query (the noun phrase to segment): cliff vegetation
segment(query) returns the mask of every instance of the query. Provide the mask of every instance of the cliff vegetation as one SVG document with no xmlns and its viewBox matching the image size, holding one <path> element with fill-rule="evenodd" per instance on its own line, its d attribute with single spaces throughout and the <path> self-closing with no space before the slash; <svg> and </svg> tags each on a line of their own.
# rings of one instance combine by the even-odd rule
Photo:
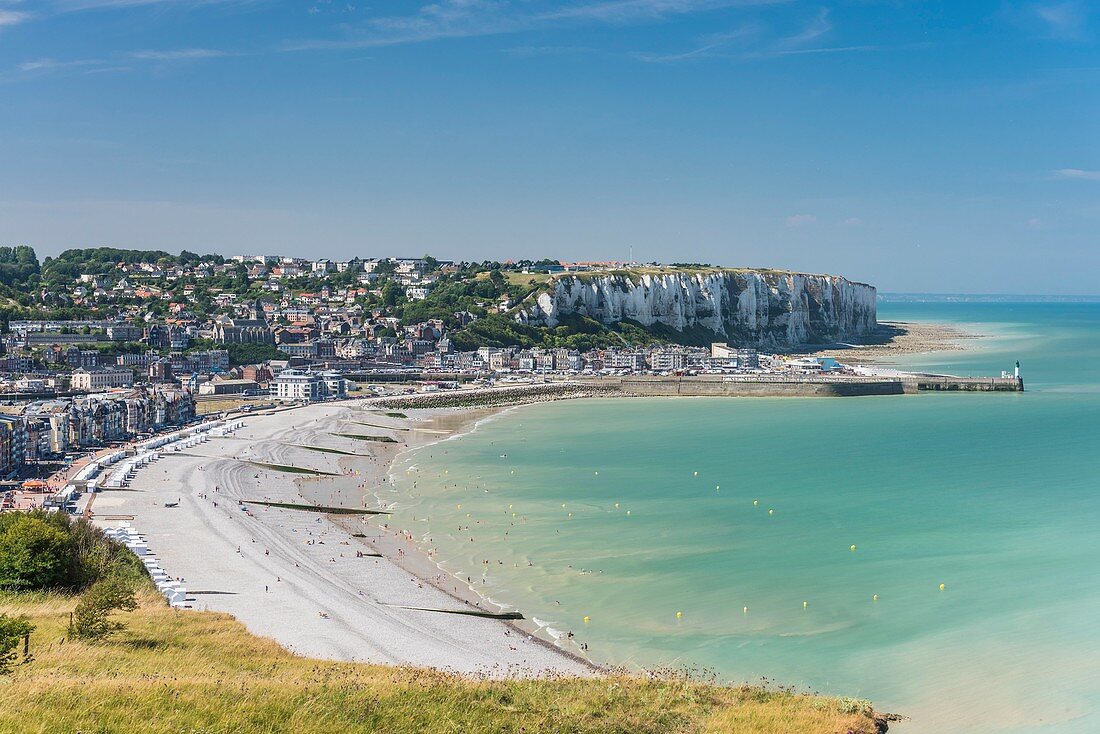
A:
<svg viewBox="0 0 1100 734">
<path fill-rule="evenodd" d="M 173 610 L 150 588 L 140 596 L 140 608 L 126 615 L 126 628 L 98 643 L 68 638 L 66 629 L 76 598 L 60 594 L 34 593 L 0 595 L 0 612 L 25 616 L 32 625 L 29 662 L 18 657 L 9 675 L 0 677 L 0 731 L 16 734 L 138 732 L 157 734 L 185 732 L 312 732 L 463 733 L 546 732 L 642 734 L 712 732 L 755 734 L 871 733 L 877 730 L 868 702 L 801 695 L 782 690 L 719 686 L 683 676 L 613 676 L 597 679 L 519 680 L 495 681 L 465 678 L 430 670 L 323 661 L 296 656 L 267 639 L 255 637 L 228 614 Z"/>
</svg>

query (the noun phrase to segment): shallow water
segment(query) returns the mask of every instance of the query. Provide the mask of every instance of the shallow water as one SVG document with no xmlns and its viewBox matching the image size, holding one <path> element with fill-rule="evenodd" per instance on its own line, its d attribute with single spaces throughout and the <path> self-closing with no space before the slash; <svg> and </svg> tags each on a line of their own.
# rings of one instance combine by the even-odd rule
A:
<svg viewBox="0 0 1100 734">
<path fill-rule="evenodd" d="M 901 732 L 1100 732 L 1100 636 L 1094 621 L 1100 616 L 1100 500 L 1100 304 L 947 304 L 883 303 L 879 318 L 953 322 L 987 335 L 970 352 L 906 357 L 902 362 L 957 374 L 997 374 L 1020 358 L 1029 392 L 828 399 L 664 399 L 579 401 L 526 406 L 484 423 L 475 432 L 407 454 L 394 469 L 402 494 L 410 493 L 393 522 L 425 537 L 449 569 L 469 575 L 490 598 L 515 605 L 560 633 L 571 631 L 594 659 L 634 666 L 704 667 L 729 680 L 770 679 L 809 690 L 871 698 L 879 708 L 912 716 Z"/>
</svg>

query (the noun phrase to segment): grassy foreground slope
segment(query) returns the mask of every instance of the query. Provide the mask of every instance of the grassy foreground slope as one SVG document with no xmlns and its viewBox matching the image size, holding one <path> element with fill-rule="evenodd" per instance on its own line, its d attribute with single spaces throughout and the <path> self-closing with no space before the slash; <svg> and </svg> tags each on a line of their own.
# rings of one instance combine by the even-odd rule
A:
<svg viewBox="0 0 1100 734">
<path fill-rule="evenodd" d="M 26 614 L 37 627 L 31 638 L 31 662 L 17 666 L 10 677 L 0 677 L 0 731 L 13 733 L 100 732 L 184 733 L 273 732 L 461 732 L 465 733 L 496 732 L 736 732 L 746 734 L 876 731 L 868 708 L 838 700 L 751 689 L 718 687 L 696 682 L 623 677 L 588 680 L 498 681 L 470 680 L 429 670 L 333 662 L 297 657 L 269 640 L 253 636 L 231 616 L 219 613 L 170 610 L 154 593 L 146 592 L 136 613 L 121 616 L 128 628 L 109 641 L 93 645 L 64 639 L 73 597 L 48 594 L 0 594 L 0 612 Z"/>
</svg>

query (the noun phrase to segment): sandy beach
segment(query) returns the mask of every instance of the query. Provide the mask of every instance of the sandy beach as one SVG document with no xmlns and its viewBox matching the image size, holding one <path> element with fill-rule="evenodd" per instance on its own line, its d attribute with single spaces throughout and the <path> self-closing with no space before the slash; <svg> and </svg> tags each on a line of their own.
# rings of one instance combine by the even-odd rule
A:
<svg viewBox="0 0 1100 734">
<path fill-rule="evenodd" d="M 799 352 L 809 356 L 831 356 L 849 364 L 888 363 L 891 359 L 906 355 L 939 352 L 954 352 L 969 349 L 969 340 L 980 339 L 982 335 L 965 331 L 953 325 L 937 323 L 880 321 L 875 332 L 857 343 L 839 343 L 822 346 L 813 346 Z"/>
<path fill-rule="evenodd" d="M 429 667 L 481 676 L 591 675 L 596 668 L 505 621 L 440 611 L 500 611 L 483 603 L 463 582 L 442 573 L 409 537 L 386 526 L 386 515 L 336 515 L 254 503 L 266 502 L 360 509 L 379 509 L 372 490 L 385 482 L 392 458 L 406 449 L 441 439 L 477 419 L 479 412 L 407 411 L 407 418 L 394 418 L 359 401 L 316 405 L 246 417 L 245 426 L 232 436 L 216 438 L 183 452 L 169 453 L 137 474 L 129 489 L 103 492 L 94 501 L 94 520 L 107 527 L 126 520 L 147 537 L 149 547 L 169 574 L 184 579 L 193 607 L 231 613 L 254 633 L 272 638 L 295 653 L 331 659 Z M 317 473 L 295 473 L 275 466 L 307 469 Z M 393 443 L 363 437 L 392 437 Z"/>
</svg>

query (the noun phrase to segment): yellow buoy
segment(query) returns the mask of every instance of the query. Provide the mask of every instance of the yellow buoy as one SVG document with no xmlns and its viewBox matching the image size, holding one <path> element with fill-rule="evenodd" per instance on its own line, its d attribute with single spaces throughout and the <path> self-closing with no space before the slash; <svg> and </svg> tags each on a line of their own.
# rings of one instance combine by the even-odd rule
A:
<svg viewBox="0 0 1100 734">
<path fill-rule="evenodd" d="M 456 507 L 457 509 L 461 509 L 462 505 L 461 504 L 457 504 Z"/>
<path fill-rule="evenodd" d="M 583 617 L 583 621 L 585 624 L 589 623 L 590 619 L 590 617 L 586 615 L 586 616 Z"/>
<path fill-rule="evenodd" d="M 716 485 L 716 490 L 720 491 L 720 485 Z"/>
<path fill-rule="evenodd" d="M 774 509 L 769 509 L 768 512 L 769 515 L 774 515 Z"/>
<path fill-rule="evenodd" d="M 749 610 L 747 606 L 744 606 L 743 609 L 743 613 L 747 614 Z"/>
<path fill-rule="evenodd" d="M 877 594 L 874 594 L 872 598 L 872 600 L 877 602 L 879 597 L 878 596 Z"/>
<path fill-rule="evenodd" d="M 808 608 L 808 601 L 803 601 L 803 607 L 804 609 Z"/>
<path fill-rule="evenodd" d="M 509 504 L 508 509 L 511 510 L 513 509 L 513 504 Z"/>
<path fill-rule="evenodd" d="M 564 503 L 562 503 L 561 507 L 564 508 L 566 507 L 566 504 Z"/>
<path fill-rule="evenodd" d="M 939 586 L 939 588 L 942 592 L 945 588 L 945 584 L 944 583 L 940 583 Z"/>
<path fill-rule="evenodd" d="M 469 518 L 471 517 L 471 513 L 466 513 L 466 517 Z"/>
<path fill-rule="evenodd" d="M 758 506 L 759 503 L 758 500 L 754 499 L 753 501 L 753 505 L 756 506 Z"/>
<path fill-rule="evenodd" d="M 678 611 L 676 612 L 676 616 L 678 619 L 682 618 L 683 614 L 682 611 Z"/>
<path fill-rule="evenodd" d="M 620 507 L 620 503 L 615 503 L 614 506 L 617 510 Z"/>
<path fill-rule="evenodd" d="M 511 472 L 510 473 L 514 475 L 515 474 L 515 470 L 511 470 Z"/>
<path fill-rule="evenodd" d="M 697 472 L 699 471 L 694 471 L 693 475 L 697 477 L 699 473 Z"/>
<path fill-rule="evenodd" d="M 626 513 L 628 516 L 631 515 L 631 511 L 629 509 Z"/>
<path fill-rule="evenodd" d="M 858 549 L 857 548 L 856 544 L 852 544 L 850 547 L 850 551 L 854 552 Z"/>
<path fill-rule="evenodd" d="M 571 511 L 569 514 L 568 512 L 568 517 L 572 518 L 573 514 Z"/>
<path fill-rule="evenodd" d="M 598 477 L 599 473 L 600 472 L 596 471 L 594 473 L 596 477 L 597 475 Z"/>
</svg>

